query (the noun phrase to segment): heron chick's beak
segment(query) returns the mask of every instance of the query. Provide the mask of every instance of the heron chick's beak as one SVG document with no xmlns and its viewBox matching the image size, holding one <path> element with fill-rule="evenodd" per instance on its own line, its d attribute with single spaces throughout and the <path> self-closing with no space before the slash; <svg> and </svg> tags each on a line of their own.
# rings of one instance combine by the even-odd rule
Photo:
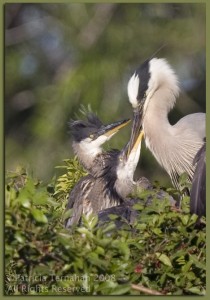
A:
<svg viewBox="0 0 210 300">
<path fill-rule="evenodd" d="M 118 121 L 111 124 L 110 124 L 103 126 L 103 128 L 99 130 L 97 135 L 100 136 L 100 135 L 104 135 L 108 137 L 109 137 L 116 133 L 122 128 L 126 126 L 131 120 L 129 119 L 125 119 L 127 120 Z"/>
<path fill-rule="evenodd" d="M 142 130 L 143 112 L 143 103 L 142 103 L 134 110 L 134 114 L 132 128 L 131 136 L 130 138 L 128 150 L 128 155 L 129 155 L 135 145 L 138 140 L 140 133 L 141 135 Z"/>
<path fill-rule="evenodd" d="M 124 150 L 125 159 L 128 160 L 129 156 L 133 154 L 131 153 L 136 153 L 138 150 L 139 146 L 141 143 L 143 136 L 144 138 L 144 133 L 142 129 L 141 129 L 138 136 L 137 137 L 135 141 L 131 141 L 131 139 L 126 146 L 126 148 Z"/>
</svg>

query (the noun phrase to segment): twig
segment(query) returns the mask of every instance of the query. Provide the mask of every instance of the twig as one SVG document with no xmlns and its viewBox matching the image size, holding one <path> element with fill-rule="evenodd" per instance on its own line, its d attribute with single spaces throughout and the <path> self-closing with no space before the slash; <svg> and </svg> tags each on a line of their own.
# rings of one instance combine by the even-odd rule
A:
<svg viewBox="0 0 210 300">
<path fill-rule="evenodd" d="M 78 37 L 78 40 L 82 46 L 83 47 L 87 49 L 91 48 L 97 41 L 103 32 L 110 21 L 114 12 L 115 8 L 118 5 L 115 3 L 106 3 L 104 4 L 99 4 L 95 6 L 95 13 L 94 15 L 81 31 Z"/>
<path fill-rule="evenodd" d="M 198 257 L 198 261 L 199 260 L 203 252 L 202 251 L 201 249 L 200 254 L 199 252 L 197 259 Z M 206 244 L 204 244 L 203 248 L 207 247 L 206 246 Z"/>
<path fill-rule="evenodd" d="M 132 289 L 145 293 L 151 295 L 165 295 L 155 290 L 152 290 L 143 286 L 139 285 L 132 284 L 132 286 L 131 284 Z"/>
<path fill-rule="evenodd" d="M 11 28 L 5 30 L 5 43 L 6 47 L 15 45 L 37 37 L 41 35 L 46 32 L 49 28 L 53 28 L 56 27 L 60 28 L 64 31 L 65 30 L 69 30 L 69 27 L 65 25 L 60 21 L 56 18 L 51 16 L 45 16 L 47 17 L 38 18 L 29 22 L 24 23 L 18 26 Z"/>
</svg>

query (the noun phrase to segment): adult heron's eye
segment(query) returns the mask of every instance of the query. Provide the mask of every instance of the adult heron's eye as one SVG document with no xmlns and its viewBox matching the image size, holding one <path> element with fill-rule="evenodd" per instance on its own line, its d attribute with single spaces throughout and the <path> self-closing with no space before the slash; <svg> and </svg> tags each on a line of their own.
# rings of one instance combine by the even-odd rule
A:
<svg viewBox="0 0 210 300">
<path fill-rule="evenodd" d="M 92 139 L 95 137 L 93 136 L 95 135 L 91 134 L 88 136 Z"/>
</svg>

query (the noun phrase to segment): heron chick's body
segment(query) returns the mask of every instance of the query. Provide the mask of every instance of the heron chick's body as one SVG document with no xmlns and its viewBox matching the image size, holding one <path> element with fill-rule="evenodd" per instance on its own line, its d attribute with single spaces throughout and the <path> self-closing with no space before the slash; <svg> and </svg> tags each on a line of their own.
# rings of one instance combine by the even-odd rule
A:
<svg viewBox="0 0 210 300">
<path fill-rule="evenodd" d="M 113 150 L 105 152 L 101 147 L 104 142 L 108 140 L 121 128 L 128 124 L 129 120 L 120 121 L 105 126 L 101 122 L 94 114 L 89 114 L 87 117 L 87 122 L 81 121 L 74 121 L 70 124 L 72 133 L 74 150 L 80 161 L 90 174 L 80 179 L 69 195 L 69 199 L 67 205 L 67 209 L 72 209 L 72 216 L 66 220 L 66 228 L 78 223 L 83 213 L 87 215 L 91 213 L 96 213 L 104 209 L 121 204 L 123 200 L 122 195 L 115 192 L 114 188 L 111 192 L 104 174 L 106 167 L 113 155 Z"/>
<path fill-rule="evenodd" d="M 122 198 L 117 195 L 110 195 L 109 191 L 106 187 L 106 182 L 101 178 L 96 178 L 89 174 L 88 176 L 82 177 L 72 190 L 70 193 L 66 209 L 72 209 L 71 217 L 66 220 L 65 227 L 70 227 L 75 224 L 80 224 L 82 214 L 87 215 L 93 213 L 97 214 L 100 211 L 106 209 L 110 207 L 119 205 L 123 202 Z"/>
<path fill-rule="evenodd" d="M 107 151 L 104 161 L 104 164 L 101 169 L 99 177 L 95 177 L 90 174 L 84 177 L 79 181 L 71 192 L 69 198 L 67 209 L 73 208 L 71 217 L 67 221 L 65 226 L 70 227 L 74 224 L 78 224 L 81 218 L 82 214 L 98 213 L 98 212 L 111 207 L 115 207 L 122 204 L 123 210 L 126 206 L 126 196 L 133 191 L 136 184 L 133 179 L 133 176 L 139 159 L 141 144 L 142 134 L 140 134 L 128 157 L 128 144 L 121 150 L 113 150 Z"/>
</svg>

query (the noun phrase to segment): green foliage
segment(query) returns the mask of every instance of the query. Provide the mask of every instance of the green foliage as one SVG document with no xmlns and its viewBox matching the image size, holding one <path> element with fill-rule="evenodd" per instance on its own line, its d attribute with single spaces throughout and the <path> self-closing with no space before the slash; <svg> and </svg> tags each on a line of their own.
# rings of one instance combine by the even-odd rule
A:
<svg viewBox="0 0 210 300">
<path fill-rule="evenodd" d="M 63 219 L 66 202 L 69 191 L 84 173 L 76 159 L 65 160 L 65 173 L 52 182 L 47 186 L 21 169 L 7 175 L 6 181 L 5 220 L 5 271 L 6 275 L 5 284 L 5 295 L 138 295 L 143 293 L 136 290 L 131 284 L 145 287 L 168 295 L 205 295 L 206 258 L 205 227 L 199 230 L 195 228 L 197 217 L 189 214 L 189 197 L 183 197 L 181 210 L 172 209 L 167 198 L 161 201 L 157 199 L 152 194 L 154 201 L 150 206 L 136 205 L 135 209 L 139 211 L 139 217 L 132 226 L 117 230 L 113 221 L 98 227 L 98 218 L 92 215 L 88 217 L 83 216 L 83 223 L 82 227 L 67 230 L 63 226 Z M 141 198 L 147 197 L 142 193 Z"/>
<path fill-rule="evenodd" d="M 63 160 L 65 164 L 65 165 L 55 167 L 58 169 L 64 169 L 67 171 L 57 179 L 57 184 L 56 182 L 54 196 L 61 198 L 60 197 L 64 196 L 64 199 L 67 193 L 71 190 L 81 177 L 87 175 L 87 174 L 81 165 L 76 158 L 72 159 L 67 159 Z"/>
</svg>

